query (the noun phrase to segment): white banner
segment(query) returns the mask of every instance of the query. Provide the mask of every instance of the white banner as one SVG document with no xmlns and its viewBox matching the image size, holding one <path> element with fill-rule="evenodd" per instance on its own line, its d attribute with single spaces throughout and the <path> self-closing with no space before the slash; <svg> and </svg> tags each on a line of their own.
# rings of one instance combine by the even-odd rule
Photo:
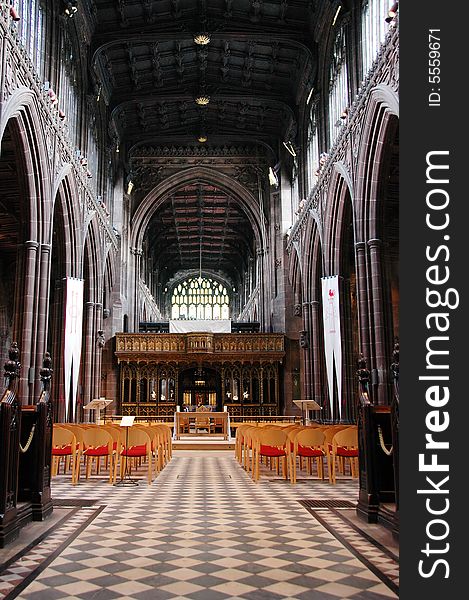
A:
<svg viewBox="0 0 469 600">
<path fill-rule="evenodd" d="M 66 291 L 64 341 L 64 379 L 65 401 L 65 421 L 75 421 L 78 380 L 80 367 L 82 340 L 83 300 L 84 281 L 73 278 L 66 278 Z"/>
<path fill-rule="evenodd" d="M 325 354 L 331 415 L 334 419 L 333 407 L 334 389 L 334 362 L 336 371 L 339 413 L 339 419 L 341 418 L 342 404 L 341 387 L 342 389 L 342 362 L 340 321 L 338 275 L 333 276 L 322 278 L 323 321 L 324 327 Z"/>
</svg>

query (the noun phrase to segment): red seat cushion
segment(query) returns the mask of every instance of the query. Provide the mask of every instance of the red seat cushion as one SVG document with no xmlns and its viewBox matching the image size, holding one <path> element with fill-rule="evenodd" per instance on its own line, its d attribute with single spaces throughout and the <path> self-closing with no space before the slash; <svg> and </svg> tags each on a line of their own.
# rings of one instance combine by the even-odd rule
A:
<svg viewBox="0 0 469 600">
<path fill-rule="evenodd" d="M 147 454 L 147 449 L 146 445 L 139 445 L 137 446 L 132 446 L 127 449 L 128 450 L 125 449 L 120 453 L 124 456 L 134 457 L 139 456 L 146 456 Z"/>
<path fill-rule="evenodd" d="M 298 445 L 298 449 L 297 454 L 301 456 L 308 457 L 315 457 L 324 456 L 324 452 L 320 449 L 316 449 L 311 447 Z"/>
<path fill-rule="evenodd" d="M 71 445 L 67 445 L 69 446 L 58 447 L 54 447 L 52 450 L 52 455 L 59 456 L 63 456 L 70 455 L 72 454 L 72 450 Z"/>
<path fill-rule="evenodd" d="M 88 447 L 84 452 L 85 455 L 92 456 L 101 456 L 108 455 L 108 447 L 107 445 L 103 445 L 95 448 L 91 447 Z"/>
<path fill-rule="evenodd" d="M 285 448 L 274 447 L 260 444 L 260 453 L 261 455 L 273 457 L 284 456 L 286 455 L 286 451 Z"/>
<path fill-rule="evenodd" d="M 341 447 L 337 447 L 336 451 L 336 455 L 338 456 L 351 457 L 357 457 L 358 455 L 358 451 L 357 449 Z"/>
</svg>

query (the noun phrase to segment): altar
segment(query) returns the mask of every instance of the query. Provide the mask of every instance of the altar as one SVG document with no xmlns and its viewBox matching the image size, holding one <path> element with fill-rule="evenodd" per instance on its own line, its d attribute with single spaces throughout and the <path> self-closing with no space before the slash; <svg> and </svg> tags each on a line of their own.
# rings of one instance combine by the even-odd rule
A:
<svg viewBox="0 0 469 600">
<path fill-rule="evenodd" d="M 229 414 L 226 410 L 222 412 L 206 411 L 182 412 L 178 411 L 174 413 L 174 434 L 173 436 L 175 440 L 180 440 L 182 436 L 200 436 L 223 437 L 224 440 L 230 440 L 230 435 Z"/>
</svg>

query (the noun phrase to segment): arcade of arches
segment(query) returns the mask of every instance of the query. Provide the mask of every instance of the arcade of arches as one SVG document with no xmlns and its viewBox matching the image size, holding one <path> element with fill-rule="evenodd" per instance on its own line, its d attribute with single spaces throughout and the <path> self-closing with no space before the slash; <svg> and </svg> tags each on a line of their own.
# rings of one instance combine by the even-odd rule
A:
<svg viewBox="0 0 469 600">
<path fill-rule="evenodd" d="M 362 392 L 357 374 L 359 355 L 366 361 L 366 396 L 372 407 L 390 408 L 396 394 L 390 371 L 399 324 L 398 232 L 399 134 L 398 18 L 390 0 L 270 0 L 258 1 L 198 0 L 79 0 L 74 2 L 15 0 L 0 5 L 1 67 L 0 138 L 0 362 L 5 363 L 11 343 L 17 342 L 21 359 L 17 395 L 23 405 L 35 405 L 42 390 L 39 376 L 46 351 L 53 357 L 51 393 L 55 421 L 85 421 L 89 416 L 84 407 L 94 398 L 112 399 L 107 415 L 170 416 L 178 406 L 203 404 L 238 415 L 301 415 L 294 400 L 314 400 L 321 406 L 321 421 L 356 423 Z"/>
</svg>

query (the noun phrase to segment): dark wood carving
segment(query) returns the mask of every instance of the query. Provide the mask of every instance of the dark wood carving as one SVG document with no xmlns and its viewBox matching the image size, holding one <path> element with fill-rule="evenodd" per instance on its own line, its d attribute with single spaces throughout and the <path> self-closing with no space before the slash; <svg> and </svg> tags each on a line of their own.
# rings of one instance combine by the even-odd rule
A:
<svg viewBox="0 0 469 600">
<path fill-rule="evenodd" d="M 14 342 L 9 352 L 9 359 L 4 366 L 6 387 L 0 402 L 0 547 L 3 547 L 17 537 L 22 526 L 32 520 L 44 520 L 53 510 L 51 495 L 51 461 L 52 439 L 52 405 L 49 393 L 52 370 L 52 360 L 47 352 L 40 373 L 43 389 L 37 404 L 28 406 L 21 406 L 16 394 L 16 386 L 20 368 L 18 345 Z"/>
<path fill-rule="evenodd" d="M 358 413 L 359 448 L 359 497 L 357 507 L 357 514 L 366 521 L 372 523 L 380 522 L 393 531 L 393 535 L 398 536 L 398 525 L 395 511 L 391 507 L 397 503 L 397 497 L 394 439 L 395 441 L 393 409 L 391 406 L 375 405 L 371 402 L 369 391 L 370 372 L 367 368 L 366 361 L 362 355 L 359 360 L 357 374 L 360 385 Z"/>
<path fill-rule="evenodd" d="M 20 500 L 31 502 L 32 520 L 40 521 L 44 519 L 52 512 L 51 485 L 51 460 L 52 438 L 52 404 L 50 396 L 50 383 L 52 372 L 52 361 L 49 353 L 46 353 L 40 375 L 43 389 L 37 405 L 30 407 L 23 407 L 22 422 L 23 423 L 20 454 L 19 486 L 18 495 Z"/>
<path fill-rule="evenodd" d="M 15 341 L 9 351 L 9 359 L 4 366 L 5 388 L 0 403 L 0 437 L 1 441 L 0 448 L 0 547 L 4 547 L 9 542 L 17 537 L 19 533 L 17 498 L 18 474 L 18 449 L 21 424 L 21 413 L 16 393 L 16 386 L 20 368 L 19 355 L 19 349 Z"/>
<path fill-rule="evenodd" d="M 399 512 L 399 341 L 396 337 L 393 353 L 393 362 L 391 366 L 391 373 L 393 385 L 393 397 L 391 405 L 392 442 L 393 447 L 394 474 L 396 498 L 396 520 L 398 520 Z"/>
</svg>

